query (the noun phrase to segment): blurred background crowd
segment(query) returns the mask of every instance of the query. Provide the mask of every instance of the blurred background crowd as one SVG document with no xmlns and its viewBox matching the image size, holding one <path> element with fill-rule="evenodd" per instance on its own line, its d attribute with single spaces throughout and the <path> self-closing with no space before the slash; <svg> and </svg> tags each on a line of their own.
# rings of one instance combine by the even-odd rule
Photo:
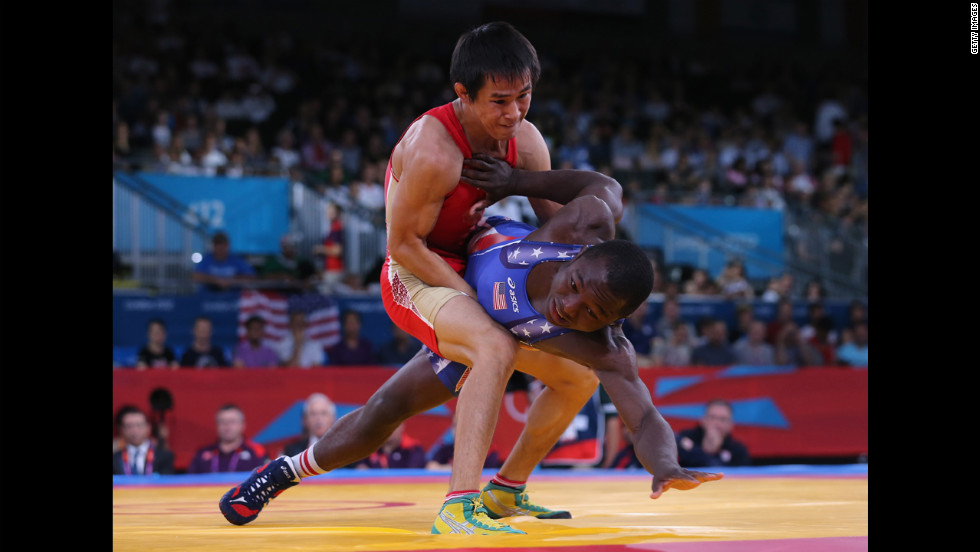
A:
<svg viewBox="0 0 980 552">
<path fill-rule="evenodd" d="M 408 125 L 424 111 L 454 99 L 447 73 L 455 37 L 480 21 L 508 19 L 537 46 L 543 69 L 528 115 L 550 146 L 553 167 L 596 170 L 618 179 L 628 204 L 752 207 L 784 212 L 787 270 L 777 278 L 750 279 L 742 259 L 732 258 L 718 274 L 699 266 L 671 267 L 650 255 L 659 275 L 652 299 L 659 307 L 653 317 L 644 305 L 625 325 L 642 367 L 744 364 L 867 367 L 868 111 L 866 3 L 753 1 L 744 16 L 728 13 L 728 24 L 710 20 L 682 1 L 612 3 L 607 12 L 564 10 L 544 2 L 516 3 L 488 0 L 469 7 L 401 0 L 370 2 L 341 8 L 307 2 L 142 0 L 113 4 L 113 170 L 232 179 L 259 175 L 285 178 L 329 206 L 323 233 L 303 240 L 283 235 L 280 253 L 242 256 L 241 270 L 228 282 L 208 279 L 205 262 L 194 265 L 189 276 L 203 292 L 241 288 L 317 290 L 329 295 L 372 294 L 378 272 L 344 261 L 352 222 L 384 231 L 384 173 L 390 151 Z M 401 363 L 417 351 L 417 342 L 394 328 L 391 343 L 375 343 L 354 310 L 339 316 L 341 328 L 336 344 L 303 352 L 302 335 L 309 321 L 290 318 L 289 341 L 262 343 L 264 319 L 249 320 L 238 344 L 213 344 L 211 322 L 205 315 L 195 322 L 190 343 L 167 343 L 165 319 L 151 322 L 136 368 L 316 366 Z M 737 303 L 735 321 L 680 315 L 680 305 L 695 297 Z M 537 222 L 525 198 L 509 198 L 487 210 L 531 223 Z M 114 290 L 140 286 L 124 253 L 114 250 Z M 837 287 L 806 268 L 823 262 L 851 281 Z M 828 298 L 848 302 L 846 318 L 832 318 L 821 308 Z M 237 255 L 234 244 L 215 236 L 206 255 Z M 232 405 L 218 413 L 218 430 L 235 425 L 240 410 Z M 213 455 L 227 468 L 232 449 L 242 452 L 240 435 Z M 620 232 L 629 239 L 636 226 L 628 208 Z M 763 319 L 749 305 L 762 301 L 774 306 Z M 410 439 L 398 437 L 389 448 L 411 447 Z M 385 252 L 382 242 L 375 245 L 378 262 Z M 116 417 L 122 433 L 125 412 Z M 252 447 L 249 456 L 266 454 Z"/>
</svg>

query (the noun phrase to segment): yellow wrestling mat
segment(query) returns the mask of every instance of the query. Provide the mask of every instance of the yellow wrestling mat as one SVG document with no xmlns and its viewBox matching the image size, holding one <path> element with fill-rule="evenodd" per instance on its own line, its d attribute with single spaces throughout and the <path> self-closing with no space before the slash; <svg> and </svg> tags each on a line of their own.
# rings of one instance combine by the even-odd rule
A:
<svg viewBox="0 0 980 552">
<path fill-rule="evenodd" d="M 243 526 L 230 525 L 218 511 L 218 499 L 230 488 L 243 481 L 247 474 L 215 474 L 212 478 L 195 480 L 193 476 L 159 476 L 142 478 L 135 484 L 114 475 L 113 496 L 113 551 L 318 551 L 329 552 L 476 549 L 574 551 L 770 551 L 868 550 L 868 482 L 866 465 L 855 470 L 813 469 L 782 470 L 745 468 L 724 470 L 725 478 L 689 491 L 670 490 L 657 500 L 648 499 L 651 477 L 643 472 L 628 473 L 596 470 L 583 475 L 573 472 L 532 476 L 527 492 L 535 503 L 572 512 L 572 520 L 539 520 L 528 517 L 510 518 L 509 523 L 528 535 L 482 536 L 431 535 L 430 530 L 447 489 L 448 475 L 409 469 L 406 476 L 332 478 L 330 474 L 309 479 L 272 500 L 255 521 Z"/>
</svg>

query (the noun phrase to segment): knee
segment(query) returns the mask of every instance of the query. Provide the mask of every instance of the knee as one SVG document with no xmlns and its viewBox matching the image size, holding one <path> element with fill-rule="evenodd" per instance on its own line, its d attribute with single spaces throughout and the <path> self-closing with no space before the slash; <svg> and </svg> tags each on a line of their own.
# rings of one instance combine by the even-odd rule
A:
<svg viewBox="0 0 980 552">
<path fill-rule="evenodd" d="M 599 384 L 599 379 L 592 370 L 581 366 L 567 372 L 562 378 L 546 384 L 555 391 L 563 395 L 583 400 L 593 395 Z"/>
<path fill-rule="evenodd" d="M 491 363 L 505 367 L 512 370 L 519 346 L 513 335 L 501 327 L 493 327 L 482 333 L 476 340 L 475 354 L 477 362 Z"/>
</svg>

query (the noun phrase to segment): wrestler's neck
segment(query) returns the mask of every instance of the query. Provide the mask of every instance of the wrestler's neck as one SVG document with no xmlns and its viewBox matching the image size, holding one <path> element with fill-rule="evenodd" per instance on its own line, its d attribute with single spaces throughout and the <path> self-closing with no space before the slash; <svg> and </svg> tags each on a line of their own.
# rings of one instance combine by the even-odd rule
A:
<svg viewBox="0 0 980 552">
<path fill-rule="evenodd" d="M 552 282 L 562 263 L 555 261 L 545 261 L 537 264 L 529 272 L 525 283 L 527 296 L 533 308 L 540 313 L 545 313 L 548 309 L 548 296 Z"/>
<path fill-rule="evenodd" d="M 465 103 L 458 97 L 453 103 L 453 107 L 473 154 L 482 153 L 502 158 L 507 156 L 509 140 L 498 140 L 489 134 L 472 108 Z"/>
</svg>

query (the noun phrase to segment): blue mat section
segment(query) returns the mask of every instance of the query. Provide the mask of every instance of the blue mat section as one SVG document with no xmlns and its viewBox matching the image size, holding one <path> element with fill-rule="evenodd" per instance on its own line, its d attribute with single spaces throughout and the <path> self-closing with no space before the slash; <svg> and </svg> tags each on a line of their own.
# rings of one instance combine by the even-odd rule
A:
<svg viewBox="0 0 980 552">
<path fill-rule="evenodd" d="M 762 476 L 777 477 L 800 476 L 868 476 L 868 464 L 846 464 L 844 465 L 789 465 L 710 468 L 702 468 L 701 471 L 722 472 L 727 476 Z M 146 485 L 227 485 L 232 486 L 240 483 L 247 478 L 249 472 L 233 472 L 229 473 L 133 476 L 113 475 L 113 486 Z M 434 471 L 418 469 L 354 470 L 346 469 L 333 471 L 316 477 L 315 480 L 359 480 L 412 477 L 429 478 L 444 478 L 448 484 L 450 472 L 446 471 Z M 638 476 L 649 475 L 642 469 L 614 470 L 595 469 L 586 471 L 549 469 L 532 471 L 532 478 L 544 480 L 561 479 L 604 478 L 622 476 Z M 497 470 L 483 470 L 482 479 L 488 480 L 495 475 Z"/>
</svg>

